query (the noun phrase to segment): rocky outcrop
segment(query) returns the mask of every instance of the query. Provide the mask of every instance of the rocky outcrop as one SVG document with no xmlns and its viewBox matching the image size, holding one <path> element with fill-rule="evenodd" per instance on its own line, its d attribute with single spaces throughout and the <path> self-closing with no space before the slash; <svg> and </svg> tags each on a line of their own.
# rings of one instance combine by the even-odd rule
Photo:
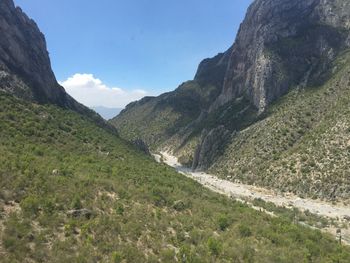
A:
<svg viewBox="0 0 350 263">
<path fill-rule="evenodd" d="M 227 130 L 224 126 L 220 126 L 208 132 L 207 130 L 203 130 L 201 138 L 201 141 L 197 147 L 194 155 L 192 167 L 193 170 L 205 170 L 209 168 L 224 149 L 224 146 L 231 137 L 231 132 Z"/>
<path fill-rule="evenodd" d="M 237 97 L 246 96 L 262 113 L 268 105 L 289 91 L 291 87 L 320 81 L 328 70 L 331 63 L 339 52 L 349 46 L 350 1 L 332 0 L 256 0 L 250 7 L 244 21 L 241 26 L 231 53 L 221 94 L 210 108 L 214 110 Z"/>
<path fill-rule="evenodd" d="M 4 91 L 12 94 L 18 97 L 40 103 L 51 103 L 69 109 L 76 111 L 92 119 L 101 125 L 111 128 L 94 112 L 77 102 L 65 92 L 64 88 L 59 85 L 52 70 L 49 55 L 47 50 L 45 38 L 34 21 L 27 16 L 19 7 L 15 7 L 13 0 L 0 0 L 0 30 L 1 34 L 0 41 L 0 91 Z"/>
</svg>

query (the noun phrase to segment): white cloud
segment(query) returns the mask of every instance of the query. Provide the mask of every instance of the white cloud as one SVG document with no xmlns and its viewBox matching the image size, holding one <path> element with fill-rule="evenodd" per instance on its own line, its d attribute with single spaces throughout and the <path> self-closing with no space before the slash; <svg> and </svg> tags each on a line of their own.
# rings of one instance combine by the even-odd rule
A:
<svg viewBox="0 0 350 263">
<path fill-rule="evenodd" d="M 130 102 L 138 100 L 147 95 L 146 91 L 140 89 L 136 89 L 131 91 L 124 90 L 120 88 L 114 87 L 109 87 L 103 83 L 100 79 L 95 78 L 93 74 L 80 74 L 78 73 L 69 78 L 65 81 L 59 82 L 71 96 L 81 103 L 89 107 L 102 106 L 112 108 L 123 108 Z"/>
</svg>

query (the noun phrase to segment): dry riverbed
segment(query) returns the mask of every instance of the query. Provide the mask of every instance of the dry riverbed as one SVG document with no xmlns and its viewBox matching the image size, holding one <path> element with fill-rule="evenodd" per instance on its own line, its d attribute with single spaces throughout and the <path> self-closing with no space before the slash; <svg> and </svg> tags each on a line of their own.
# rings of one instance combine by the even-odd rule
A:
<svg viewBox="0 0 350 263">
<path fill-rule="evenodd" d="M 350 230 L 348 229 L 350 216 L 350 207 L 316 200 L 301 198 L 292 194 L 278 194 L 270 190 L 249 185 L 233 183 L 233 182 L 226 180 L 222 180 L 215 176 L 201 172 L 194 172 L 190 169 L 182 166 L 178 161 L 176 157 L 166 152 L 161 152 L 160 155 L 154 155 L 155 159 L 160 162 L 161 161 L 174 168 L 180 173 L 195 180 L 204 186 L 211 190 L 239 200 L 253 200 L 257 199 L 272 203 L 279 207 L 296 208 L 302 211 L 308 211 L 313 214 L 332 220 L 338 223 L 342 226 L 343 241 L 350 244 Z M 320 230 L 329 232 L 336 236 L 337 227 L 331 226 Z M 272 213 L 261 208 L 254 206 L 253 208 L 265 211 L 270 214 Z"/>
</svg>

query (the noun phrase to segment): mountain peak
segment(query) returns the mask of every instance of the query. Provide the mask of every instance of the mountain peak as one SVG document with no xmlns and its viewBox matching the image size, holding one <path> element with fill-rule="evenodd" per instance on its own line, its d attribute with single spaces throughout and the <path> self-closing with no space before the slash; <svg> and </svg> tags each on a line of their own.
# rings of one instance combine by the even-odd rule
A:
<svg viewBox="0 0 350 263">
<path fill-rule="evenodd" d="M 304 83 L 311 83 L 321 78 L 328 69 L 327 65 L 331 64 L 338 52 L 350 46 L 350 36 L 349 32 L 350 26 L 350 2 L 338 0 L 333 1 L 323 0 L 268 0 L 256 0 L 249 8 L 246 16 L 241 26 L 232 50 L 221 94 L 211 108 L 213 110 L 234 99 L 244 96 L 248 98 L 253 105 L 263 112 L 267 106 L 288 92 L 291 88 Z"/>
<path fill-rule="evenodd" d="M 284 101 L 280 98 L 294 91 L 302 92 L 309 87 L 322 87 L 334 75 L 336 60 L 350 48 L 350 1 L 336 0 L 255 0 L 249 8 L 245 18 L 241 25 L 235 41 L 229 50 L 210 59 L 202 60 L 194 80 L 182 85 L 176 90 L 144 102 L 131 104 L 112 121 L 124 138 L 131 140 L 139 137 L 154 148 L 171 150 L 178 156 L 182 163 L 195 168 L 211 167 L 224 154 L 233 159 L 237 151 L 224 152 L 226 147 L 242 132 L 254 127 L 270 113 L 269 109 L 275 101 Z M 261 154 L 260 150 L 268 148 L 254 149 L 255 155 L 252 160 Z M 240 146 L 249 141 L 246 137 Z M 254 134 L 258 139 L 262 136 Z"/>
</svg>

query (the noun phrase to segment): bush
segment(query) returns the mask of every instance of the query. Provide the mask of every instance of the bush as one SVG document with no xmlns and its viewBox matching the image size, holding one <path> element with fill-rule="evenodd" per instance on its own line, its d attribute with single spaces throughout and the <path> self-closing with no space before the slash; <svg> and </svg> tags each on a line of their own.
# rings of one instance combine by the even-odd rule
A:
<svg viewBox="0 0 350 263">
<path fill-rule="evenodd" d="M 178 211 L 179 211 L 179 212 L 184 210 L 188 208 L 189 205 L 184 202 L 185 201 L 179 200 L 177 201 L 175 201 L 173 205 L 173 208 Z"/>
<path fill-rule="evenodd" d="M 82 204 L 79 196 L 74 196 L 74 197 L 71 204 L 71 208 L 74 209 L 80 209 L 82 208 Z"/>
<path fill-rule="evenodd" d="M 242 238 L 243 237 L 248 237 L 252 235 L 252 231 L 251 230 L 248 226 L 244 225 L 240 225 L 239 228 L 239 232 Z"/>
<path fill-rule="evenodd" d="M 212 255 L 216 256 L 220 255 L 220 254 L 222 250 L 222 246 L 221 242 L 216 239 L 212 237 L 211 236 L 208 240 L 207 244 L 210 252 Z"/>
<path fill-rule="evenodd" d="M 117 252 L 113 252 L 112 255 L 112 263 L 118 263 L 122 262 L 122 258 L 123 259 L 121 254 Z"/>
<path fill-rule="evenodd" d="M 221 215 L 218 220 L 218 224 L 221 231 L 224 231 L 229 227 L 230 223 L 228 217 L 225 215 Z"/>
<path fill-rule="evenodd" d="M 35 215 L 39 212 L 39 208 L 40 206 L 38 198 L 35 196 L 29 196 L 27 197 L 21 201 L 20 206 L 23 212 L 28 215 L 30 216 Z"/>
</svg>

